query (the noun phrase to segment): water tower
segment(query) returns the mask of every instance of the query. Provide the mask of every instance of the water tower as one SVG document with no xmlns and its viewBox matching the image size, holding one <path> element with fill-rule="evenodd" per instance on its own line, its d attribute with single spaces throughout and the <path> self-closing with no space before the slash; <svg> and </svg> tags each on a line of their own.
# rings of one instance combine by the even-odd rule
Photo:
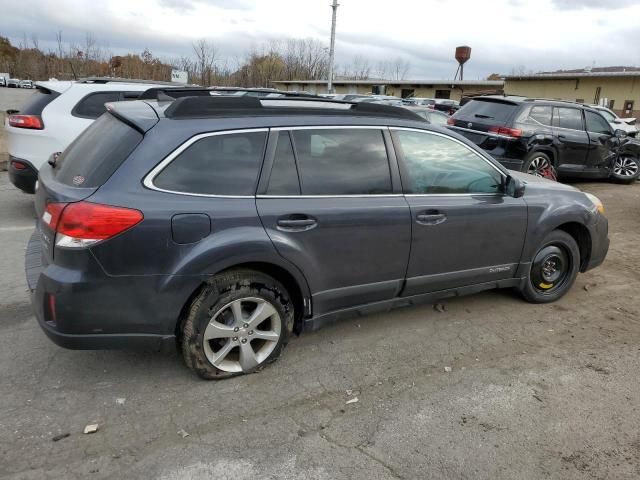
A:
<svg viewBox="0 0 640 480">
<path fill-rule="evenodd" d="M 470 59 L 471 55 L 471 47 L 467 46 L 458 46 L 455 51 L 455 59 L 459 62 L 458 68 L 454 77 L 454 81 L 457 77 L 459 71 L 459 79 L 463 81 L 463 74 L 464 64 Z"/>
</svg>

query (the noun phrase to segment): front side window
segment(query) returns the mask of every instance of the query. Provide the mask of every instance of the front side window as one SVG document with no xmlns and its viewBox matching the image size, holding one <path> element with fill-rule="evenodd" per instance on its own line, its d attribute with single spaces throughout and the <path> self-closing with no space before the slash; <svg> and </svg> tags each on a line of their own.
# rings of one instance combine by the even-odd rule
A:
<svg viewBox="0 0 640 480">
<path fill-rule="evenodd" d="M 598 110 L 601 115 L 603 115 L 608 122 L 612 122 L 617 119 L 616 118 L 613 114 L 608 111 L 604 110 Z"/>
<path fill-rule="evenodd" d="M 382 131 L 378 129 L 359 129 L 346 127 L 338 129 L 310 129 L 294 130 L 292 134 L 297 155 L 302 195 L 350 195 L 387 194 L 392 192 L 389 164 Z"/>
<path fill-rule="evenodd" d="M 595 133 L 604 134 L 611 134 L 611 128 L 608 122 L 600 115 L 596 113 L 588 111 L 585 111 L 585 117 L 586 121 L 587 131 Z"/>
<path fill-rule="evenodd" d="M 396 135 L 403 155 L 405 170 L 403 177 L 403 187 L 406 194 L 462 194 L 485 193 L 500 193 L 502 186 L 502 175 L 492 166 L 478 155 L 465 146 L 449 138 L 424 132 L 397 130 Z"/>
<path fill-rule="evenodd" d="M 199 139 L 176 157 L 153 179 L 153 184 L 160 189 L 178 192 L 217 195 L 238 195 L 245 196 L 254 194 L 257 180 L 264 153 L 267 132 L 243 132 L 239 133 L 215 135 Z"/>
<path fill-rule="evenodd" d="M 581 111 L 579 109 L 571 108 L 555 108 L 554 121 L 555 125 L 562 128 L 577 130 L 584 130 Z"/>
</svg>

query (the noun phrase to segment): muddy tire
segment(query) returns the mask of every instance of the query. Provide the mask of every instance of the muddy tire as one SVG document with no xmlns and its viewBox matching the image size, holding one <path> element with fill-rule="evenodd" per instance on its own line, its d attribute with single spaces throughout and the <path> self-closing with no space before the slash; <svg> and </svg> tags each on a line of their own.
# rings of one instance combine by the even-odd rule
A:
<svg viewBox="0 0 640 480">
<path fill-rule="evenodd" d="M 281 283 L 269 276 L 257 271 L 243 269 L 224 272 L 211 278 L 192 302 L 182 328 L 182 351 L 186 365 L 204 379 L 221 379 L 246 373 L 256 372 L 277 359 L 290 338 L 294 323 L 294 308 L 290 295 Z"/>
<path fill-rule="evenodd" d="M 536 303 L 548 303 L 558 300 L 571 288 L 578 274 L 580 263 L 580 250 L 574 238 L 566 232 L 559 230 L 555 230 L 546 237 L 534 256 L 530 268 L 525 284 L 520 291 L 527 302 Z"/>
</svg>

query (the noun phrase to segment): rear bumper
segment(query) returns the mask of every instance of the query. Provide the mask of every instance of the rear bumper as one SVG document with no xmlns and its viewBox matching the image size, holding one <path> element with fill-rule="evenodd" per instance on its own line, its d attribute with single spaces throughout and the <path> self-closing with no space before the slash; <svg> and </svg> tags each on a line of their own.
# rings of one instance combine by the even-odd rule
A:
<svg viewBox="0 0 640 480">
<path fill-rule="evenodd" d="M 35 187 L 38 177 L 38 170 L 28 161 L 11 156 L 9 156 L 9 178 L 12 184 L 24 192 L 32 194 L 35 193 Z M 14 166 L 14 161 L 24 164 L 27 168 L 18 169 Z"/>
<path fill-rule="evenodd" d="M 146 284 L 150 289 L 143 293 L 139 282 L 136 288 L 121 287 L 118 279 L 103 276 L 102 281 L 95 275 L 83 276 L 82 272 L 70 270 L 53 265 L 46 266 L 43 261 L 41 234 L 36 230 L 29 240 L 25 258 L 25 271 L 35 316 L 44 333 L 57 345 L 69 349 L 162 350 L 175 347 L 175 336 L 172 329 L 162 325 L 172 321 L 174 326 L 179 315 L 161 301 L 145 302 L 144 306 L 158 304 L 160 309 L 150 308 L 146 310 L 135 307 L 141 295 L 147 298 L 153 295 L 151 284 Z M 115 283 L 117 287 L 110 288 L 109 283 Z M 49 297 L 54 297 L 54 307 Z M 163 318 L 162 310 L 168 311 Z M 114 296 L 119 296 L 119 305 Z M 155 329 L 160 333 L 149 333 Z M 168 330 L 172 333 L 161 333 Z"/>
</svg>

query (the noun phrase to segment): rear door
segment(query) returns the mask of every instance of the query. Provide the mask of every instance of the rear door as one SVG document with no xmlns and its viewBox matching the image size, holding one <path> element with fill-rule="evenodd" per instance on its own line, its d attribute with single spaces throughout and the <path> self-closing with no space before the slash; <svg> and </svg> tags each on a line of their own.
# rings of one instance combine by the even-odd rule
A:
<svg viewBox="0 0 640 480">
<path fill-rule="evenodd" d="M 410 249 L 411 229 L 409 208 L 401 193 L 395 157 L 389 158 L 385 138 L 389 135 L 380 127 L 299 127 L 272 132 L 267 157 L 257 198 L 258 211 L 268 234 L 280 254 L 298 267 L 307 278 L 312 294 L 315 315 L 344 308 L 393 298 L 398 294 L 403 283 Z"/>
<path fill-rule="evenodd" d="M 412 244 L 404 295 L 413 295 L 513 278 L 520 262 L 527 226 L 527 208 L 523 198 L 513 198 L 502 193 L 504 174 L 495 166 L 463 143 L 442 134 L 410 129 L 392 128 L 392 134 L 398 157 L 404 192 L 411 209 L 412 225 Z"/>
<path fill-rule="evenodd" d="M 589 136 L 586 132 L 582 113 L 582 109 L 569 107 L 554 107 L 553 116 L 553 127 L 554 135 L 557 147 L 558 156 L 557 163 L 559 172 L 566 175 L 577 174 L 581 174 L 584 170 L 590 146 Z"/>
</svg>

